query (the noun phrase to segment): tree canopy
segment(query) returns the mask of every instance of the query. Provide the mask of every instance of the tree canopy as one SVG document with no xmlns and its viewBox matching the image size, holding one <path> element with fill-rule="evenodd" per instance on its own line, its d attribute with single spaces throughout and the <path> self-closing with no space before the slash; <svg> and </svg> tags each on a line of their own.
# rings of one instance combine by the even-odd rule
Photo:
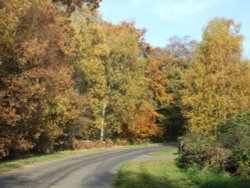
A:
<svg viewBox="0 0 250 188">
<path fill-rule="evenodd" d="M 148 140 L 175 139 L 188 131 L 212 137 L 216 135 L 218 124 L 240 112 L 244 112 L 250 108 L 250 61 L 242 57 L 242 45 L 243 37 L 240 33 L 240 26 L 233 21 L 223 18 L 216 18 L 210 21 L 204 30 L 202 41 L 196 42 L 187 37 L 182 39 L 176 36 L 171 38 L 164 48 L 153 47 L 145 42 L 145 29 L 137 29 L 134 22 L 124 21 L 118 24 L 109 23 L 102 19 L 98 11 L 101 0 L 1 0 L 0 5 L 0 143 L 0 156 L 17 157 L 28 152 L 38 153 L 43 152 L 52 152 L 56 150 L 75 149 L 74 142 L 86 140 L 126 140 L 132 143 Z"/>
</svg>

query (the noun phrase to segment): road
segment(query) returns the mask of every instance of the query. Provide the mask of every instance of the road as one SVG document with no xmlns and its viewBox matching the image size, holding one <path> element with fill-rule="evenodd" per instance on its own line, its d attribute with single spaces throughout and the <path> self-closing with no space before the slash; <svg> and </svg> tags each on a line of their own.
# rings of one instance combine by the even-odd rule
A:
<svg viewBox="0 0 250 188">
<path fill-rule="evenodd" d="M 114 187 L 115 177 L 116 171 L 119 166 L 123 163 L 141 156 L 150 152 L 162 149 L 169 148 L 173 148 L 170 146 L 153 146 L 151 147 L 147 147 L 132 149 L 115 150 L 86 155 L 52 161 L 26 166 L 4 174 L 0 175 L 0 187 L 3 188 L 109 188 Z"/>
</svg>

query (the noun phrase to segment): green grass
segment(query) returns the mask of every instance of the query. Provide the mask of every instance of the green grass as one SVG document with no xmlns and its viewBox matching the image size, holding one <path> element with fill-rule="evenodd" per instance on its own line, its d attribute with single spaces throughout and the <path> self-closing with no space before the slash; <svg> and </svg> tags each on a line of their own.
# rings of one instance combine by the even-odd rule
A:
<svg viewBox="0 0 250 188">
<path fill-rule="evenodd" d="M 184 172 L 175 165 L 175 159 L 171 159 L 169 160 L 158 160 L 142 161 L 138 161 L 127 163 L 121 166 L 118 172 L 117 186 L 121 188 L 161 188 L 196 188 L 196 185 L 188 178 Z M 166 149 L 150 153 L 152 155 L 164 155 L 168 156 L 173 155 L 178 151 L 175 149 Z"/>
<path fill-rule="evenodd" d="M 167 155 L 176 155 L 177 154 L 177 150 L 174 148 L 170 148 L 172 149 L 165 149 L 153 152 L 152 152 L 148 154 L 158 156 Z"/>
<path fill-rule="evenodd" d="M 196 188 L 197 186 L 190 180 L 188 178 L 180 169 L 175 166 L 174 160 L 161 160 L 157 161 L 138 161 L 130 163 L 125 164 L 119 169 L 117 185 L 121 188 Z"/>
<path fill-rule="evenodd" d="M 191 168 L 186 171 L 186 173 L 187 177 L 193 182 L 201 188 L 245 188 L 250 187 L 250 180 L 246 178 L 234 177 L 231 176 L 227 173 L 213 173 L 207 169 L 199 170 Z"/>
<path fill-rule="evenodd" d="M 193 169 L 185 170 L 178 168 L 175 163 L 175 159 L 169 158 L 171 159 L 163 160 L 137 161 L 127 163 L 121 166 L 118 172 L 117 183 L 118 188 L 182 188 L 243 188 L 250 187 L 250 183 L 249 180 L 241 178 L 234 178 L 228 175 L 227 173 L 215 174 L 205 169 L 201 171 Z M 168 156 L 173 155 L 177 152 L 175 149 L 166 150 L 168 149 L 150 153 L 150 154 L 155 155 L 164 155 Z"/>
<path fill-rule="evenodd" d="M 76 150 L 64 151 L 56 152 L 51 154 L 47 154 L 36 156 L 31 157 L 23 159 L 7 161 L 0 162 L 0 174 L 4 172 L 12 170 L 23 166 L 32 164 L 42 162 L 59 159 L 76 156 L 89 154 L 97 152 L 106 151 L 117 149 L 129 149 L 142 147 L 149 146 L 153 146 L 158 144 L 142 144 L 140 145 L 133 145 L 119 146 L 115 146 L 111 148 L 96 148 L 90 149 Z"/>
</svg>

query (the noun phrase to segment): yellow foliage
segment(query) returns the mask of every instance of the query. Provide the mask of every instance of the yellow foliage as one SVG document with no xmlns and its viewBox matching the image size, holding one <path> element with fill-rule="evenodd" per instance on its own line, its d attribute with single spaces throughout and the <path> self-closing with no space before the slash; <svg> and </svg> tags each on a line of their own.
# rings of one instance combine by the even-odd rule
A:
<svg viewBox="0 0 250 188">
<path fill-rule="evenodd" d="M 185 86 L 183 101 L 186 108 L 185 113 L 189 120 L 189 127 L 192 132 L 213 136 L 216 132 L 217 125 L 222 121 L 240 111 L 247 110 L 250 106 L 250 64 L 242 59 L 242 43 L 242 37 L 239 33 L 239 25 L 236 24 L 231 20 L 220 19 L 216 18 L 209 23 L 203 34 L 203 41 L 198 46 L 195 53 L 195 61 L 190 69 L 184 74 Z"/>
</svg>

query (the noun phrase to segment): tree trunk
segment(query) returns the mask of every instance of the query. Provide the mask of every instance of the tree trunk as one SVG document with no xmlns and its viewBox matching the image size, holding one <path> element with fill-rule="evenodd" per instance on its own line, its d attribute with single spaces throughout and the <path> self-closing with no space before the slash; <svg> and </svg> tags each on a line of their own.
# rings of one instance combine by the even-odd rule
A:
<svg viewBox="0 0 250 188">
<path fill-rule="evenodd" d="M 102 122 L 100 136 L 100 141 L 103 141 L 104 137 L 104 133 L 105 121 L 106 105 L 106 101 L 103 105 L 102 116 Z"/>
</svg>

